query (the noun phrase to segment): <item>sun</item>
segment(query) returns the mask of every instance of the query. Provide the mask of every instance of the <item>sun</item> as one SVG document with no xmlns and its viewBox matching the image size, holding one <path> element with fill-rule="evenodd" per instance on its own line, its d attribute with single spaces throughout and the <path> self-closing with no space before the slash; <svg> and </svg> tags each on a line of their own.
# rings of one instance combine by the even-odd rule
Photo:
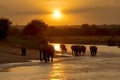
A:
<svg viewBox="0 0 120 80">
<path fill-rule="evenodd" d="M 60 10 L 56 9 L 58 10 L 54 10 L 53 15 L 54 18 L 57 19 L 61 19 L 62 18 L 62 14 Z"/>
<path fill-rule="evenodd" d="M 59 17 L 61 14 L 62 13 L 58 10 L 55 10 L 53 15 L 56 17 Z"/>
</svg>

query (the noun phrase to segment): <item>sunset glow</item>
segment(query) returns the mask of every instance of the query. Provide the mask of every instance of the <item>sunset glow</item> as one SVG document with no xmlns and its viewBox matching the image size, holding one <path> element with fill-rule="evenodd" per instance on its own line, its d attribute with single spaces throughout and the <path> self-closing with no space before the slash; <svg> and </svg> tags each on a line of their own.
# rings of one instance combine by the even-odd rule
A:
<svg viewBox="0 0 120 80">
<path fill-rule="evenodd" d="M 62 12 L 61 14 L 60 10 L 56 9 L 58 10 L 54 10 L 53 14 L 53 18 L 56 19 L 61 19 L 62 17 Z"/>
<path fill-rule="evenodd" d="M 54 15 L 55 17 L 59 17 L 61 15 L 60 11 L 56 10 L 55 12 L 54 10 Z"/>
<path fill-rule="evenodd" d="M 1 0 L 0 7 L 0 14 L 1 16 L 9 18 L 13 23 L 13 24 L 17 25 L 15 24 L 21 25 L 26 24 L 33 19 L 40 19 L 44 20 L 47 24 L 52 25 L 66 25 L 64 24 L 73 25 L 80 25 L 84 23 L 93 24 L 119 24 L 120 18 L 119 12 L 120 13 L 119 7 L 120 9 L 120 0 L 83 0 L 68 0 L 70 1 L 64 0 L 25 0 L 23 4 L 23 0 L 7 0 L 7 3 L 6 0 Z M 23 19 L 25 20 L 22 20 Z"/>
</svg>

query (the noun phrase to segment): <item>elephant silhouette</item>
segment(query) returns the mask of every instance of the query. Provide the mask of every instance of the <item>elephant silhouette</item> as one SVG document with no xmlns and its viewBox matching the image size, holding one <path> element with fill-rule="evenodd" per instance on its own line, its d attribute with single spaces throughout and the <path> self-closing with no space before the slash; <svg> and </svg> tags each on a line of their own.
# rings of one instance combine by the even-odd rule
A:
<svg viewBox="0 0 120 80">
<path fill-rule="evenodd" d="M 86 49 L 86 47 L 85 46 L 73 45 L 71 47 L 72 51 L 72 55 L 75 56 L 85 55 Z"/>
<path fill-rule="evenodd" d="M 40 60 L 42 63 L 43 59 L 45 62 L 49 62 L 49 61 L 53 62 L 54 52 L 54 47 L 51 45 L 43 45 L 42 48 L 40 48 L 39 52 L 40 50 Z"/>
<path fill-rule="evenodd" d="M 78 56 L 78 54 L 79 46 L 77 45 L 73 45 L 71 46 L 72 52 L 73 57 L 74 56 Z"/>
<path fill-rule="evenodd" d="M 67 49 L 65 45 L 63 43 L 62 45 L 61 43 L 60 48 L 62 50 L 62 54 L 64 52 L 67 52 Z"/>
<path fill-rule="evenodd" d="M 86 47 L 84 46 L 79 46 L 79 54 L 81 55 L 85 55 L 86 49 Z"/>
<path fill-rule="evenodd" d="M 96 56 L 97 52 L 97 47 L 95 46 L 90 46 L 91 57 L 92 56 Z"/>
</svg>

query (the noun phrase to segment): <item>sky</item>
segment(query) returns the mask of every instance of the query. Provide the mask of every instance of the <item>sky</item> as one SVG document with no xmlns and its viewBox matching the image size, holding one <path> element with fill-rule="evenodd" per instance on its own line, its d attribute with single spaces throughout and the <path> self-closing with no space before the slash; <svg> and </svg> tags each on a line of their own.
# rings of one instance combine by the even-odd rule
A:
<svg viewBox="0 0 120 80">
<path fill-rule="evenodd" d="M 39 19 L 44 21 L 49 25 L 73 25 L 90 24 L 120 24 L 120 0 L 0 0 L 0 16 L 3 17 L 8 18 L 14 23 L 12 24 L 23 25 L 28 23 L 32 20 L 35 19 Z M 55 10 L 58 10 L 60 13 L 60 15 L 55 17 L 53 14 L 54 14 Z"/>
</svg>

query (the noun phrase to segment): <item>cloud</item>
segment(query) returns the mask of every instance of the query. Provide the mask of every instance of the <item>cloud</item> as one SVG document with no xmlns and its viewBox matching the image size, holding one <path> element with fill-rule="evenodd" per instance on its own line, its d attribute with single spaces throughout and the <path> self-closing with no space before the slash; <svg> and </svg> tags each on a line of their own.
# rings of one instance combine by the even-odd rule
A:
<svg viewBox="0 0 120 80">
<path fill-rule="evenodd" d="M 81 21 L 87 21 L 89 22 L 93 20 L 93 22 L 105 22 L 107 21 L 112 23 L 113 22 L 118 22 L 120 18 L 120 0 L 0 0 L 0 16 L 12 16 L 16 20 L 17 17 L 19 17 L 19 23 L 21 20 L 21 16 L 27 18 L 25 17 L 33 16 L 51 14 L 52 10 L 55 10 L 53 9 L 57 8 L 61 10 L 63 14 L 72 14 L 75 19 L 75 22 L 80 20 L 76 20 L 76 19 L 81 19 L 79 18 L 83 19 Z"/>
<path fill-rule="evenodd" d="M 75 14 L 73 13 L 77 14 L 75 13 L 81 13 L 94 12 L 98 12 L 102 13 L 106 12 L 110 13 L 109 12 L 115 13 L 113 12 L 120 12 L 120 7 L 91 7 L 87 8 L 78 8 L 66 10 L 63 10 L 63 12 L 73 14 L 71 13 Z"/>
</svg>

